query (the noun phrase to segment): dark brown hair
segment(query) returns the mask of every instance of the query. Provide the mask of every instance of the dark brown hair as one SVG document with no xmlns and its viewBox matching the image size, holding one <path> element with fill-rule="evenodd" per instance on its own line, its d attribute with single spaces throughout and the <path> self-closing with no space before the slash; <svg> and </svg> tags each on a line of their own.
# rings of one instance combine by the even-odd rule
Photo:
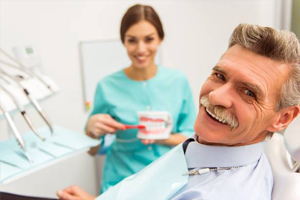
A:
<svg viewBox="0 0 300 200">
<path fill-rule="evenodd" d="M 163 40 L 164 36 L 164 33 L 162 24 L 158 15 L 152 7 L 145 5 L 137 4 L 129 8 L 123 17 L 121 23 L 120 34 L 122 42 L 123 43 L 124 43 L 125 35 L 126 31 L 133 25 L 137 23 L 142 20 L 145 20 L 151 23 L 156 29 L 161 40 Z"/>
</svg>

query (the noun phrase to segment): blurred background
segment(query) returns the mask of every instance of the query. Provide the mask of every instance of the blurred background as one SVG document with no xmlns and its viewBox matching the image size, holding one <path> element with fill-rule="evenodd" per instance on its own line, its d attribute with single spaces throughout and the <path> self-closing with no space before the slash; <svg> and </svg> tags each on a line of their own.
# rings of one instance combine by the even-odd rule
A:
<svg viewBox="0 0 300 200">
<path fill-rule="evenodd" d="M 83 133 L 85 124 L 89 113 L 85 106 L 84 81 L 82 73 L 84 69 L 81 58 L 80 44 L 90 41 L 96 41 L 115 40 L 119 39 L 119 29 L 122 16 L 129 7 L 137 3 L 151 5 L 158 13 L 162 21 L 165 31 L 165 38 L 161 47 L 160 61 L 162 65 L 180 70 L 186 74 L 190 83 L 193 92 L 195 104 L 198 108 L 198 96 L 202 84 L 210 73 L 213 66 L 226 50 L 230 34 L 239 23 L 249 23 L 294 31 L 300 38 L 300 0 L 148 0 L 135 1 L 131 0 L 0 0 L 0 44 L 1 48 L 12 54 L 12 47 L 19 45 L 33 45 L 37 47 L 42 61 L 41 71 L 51 77 L 61 89 L 59 93 L 41 103 L 53 123 Z M 4 120 L 0 120 L 0 142 L 7 139 L 8 126 Z M 28 111 L 35 121 L 37 126 L 44 126 L 44 123 L 30 107 Z M 23 133 L 28 130 L 24 121 L 15 115 L 14 119 Z M 298 128 L 300 122 L 299 118 L 291 125 Z M 95 193 L 98 189 L 97 187 L 89 191 Z M 98 75 L 103 78 L 103 73 Z"/>
</svg>

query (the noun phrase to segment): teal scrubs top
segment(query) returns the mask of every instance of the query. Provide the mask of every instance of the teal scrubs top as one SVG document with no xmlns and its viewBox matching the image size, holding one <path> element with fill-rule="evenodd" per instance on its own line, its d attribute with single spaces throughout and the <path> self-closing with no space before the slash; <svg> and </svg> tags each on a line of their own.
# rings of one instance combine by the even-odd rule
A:
<svg viewBox="0 0 300 200">
<path fill-rule="evenodd" d="M 100 80 L 97 86 L 94 103 L 94 108 L 91 115 L 98 114 L 108 114 L 117 121 L 124 124 L 134 125 L 139 124 L 138 111 L 167 111 L 171 114 L 173 121 L 173 126 L 172 133 L 180 133 L 190 137 L 193 133 L 193 126 L 196 116 L 196 112 L 193 101 L 193 97 L 187 79 L 184 74 L 177 70 L 166 68 L 162 66 L 158 66 L 158 71 L 154 77 L 145 81 L 134 81 L 127 77 L 123 70 L 117 72 Z M 102 188 L 102 192 L 106 191 L 109 187 L 113 186 L 125 178 L 139 171 L 171 149 L 172 147 L 158 144 L 144 145 L 137 137 L 138 130 L 133 129 L 122 131 L 116 131 L 116 137 L 108 150 L 103 172 Z"/>
</svg>

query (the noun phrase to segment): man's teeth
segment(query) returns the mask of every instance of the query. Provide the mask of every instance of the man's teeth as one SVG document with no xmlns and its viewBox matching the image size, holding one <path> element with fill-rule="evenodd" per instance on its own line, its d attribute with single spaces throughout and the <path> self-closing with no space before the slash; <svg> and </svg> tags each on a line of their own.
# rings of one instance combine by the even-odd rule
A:
<svg viewBox="0 0 300 200">
<path fill-rule="evenodd" d="M 206 108 L 206 110 L 210 115 L 211 116 L 218 121 L 224 124 L 227 124 L 225 119 L 222 119 L 217 116 L 211 112 Z"/>
</svg>

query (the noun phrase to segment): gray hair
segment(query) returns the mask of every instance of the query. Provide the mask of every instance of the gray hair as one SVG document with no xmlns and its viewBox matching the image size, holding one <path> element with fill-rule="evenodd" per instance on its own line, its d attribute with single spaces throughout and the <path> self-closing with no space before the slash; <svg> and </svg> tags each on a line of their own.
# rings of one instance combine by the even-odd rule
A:
<svg viewBox="0 0 300 200">
<path fill-rule="evenodd" d="M 269 58 L 276 61 L 288 64 L 290 67 L 289 75 L 287 80 L 283 85 L 281 89 L 280 95 L 276 106 L 276 110 L 278 111 L 284 108 L 297 105 L 300 103 L 300 46 L 299 41 L 294 33 L 284 30 L 279 31 L 269 27 L 264 27 L 256 25 L 246 24 L 239 24 L 235 29 L 232 34 L 230 38 L 229 44 L 229 48 L 237 44 L 255 53 Z"/>
</svg>

